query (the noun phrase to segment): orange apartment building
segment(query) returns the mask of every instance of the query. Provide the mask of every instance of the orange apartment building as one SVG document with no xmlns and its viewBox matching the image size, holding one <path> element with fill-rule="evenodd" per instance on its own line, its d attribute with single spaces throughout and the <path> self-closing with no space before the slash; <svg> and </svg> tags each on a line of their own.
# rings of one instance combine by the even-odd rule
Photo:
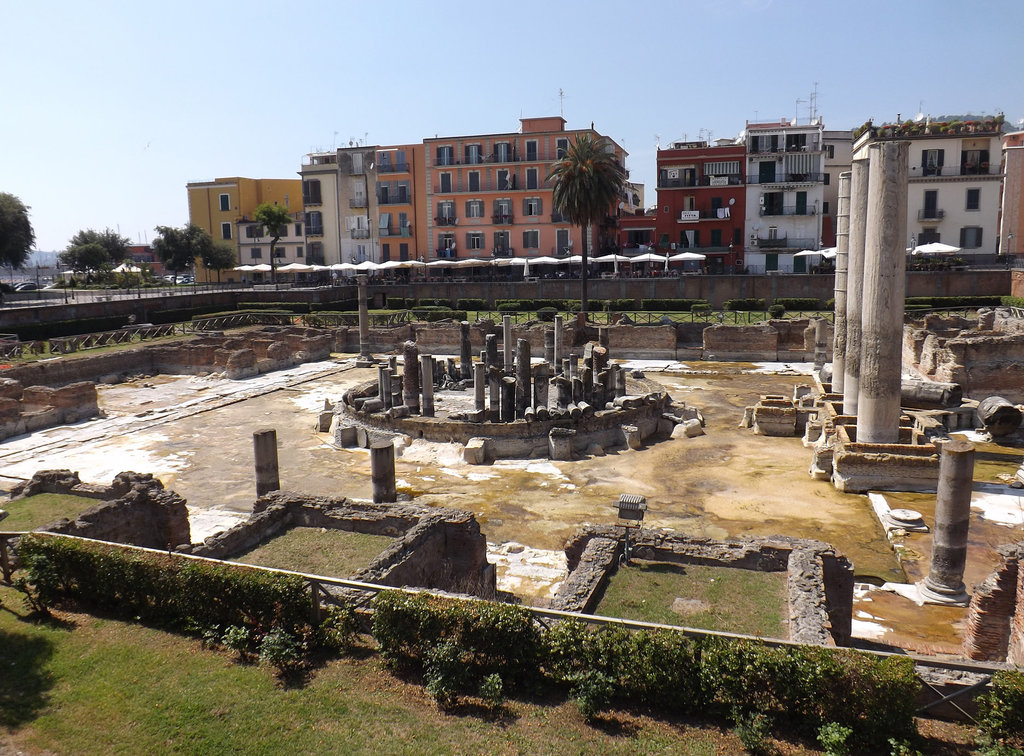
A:
<svg viewBox="0 0 1024 756">
<path fill-rule="evenodd" d="M 443 137 L 424 139 L 425 169 L 424 196 L 416 202 L 425 209 L 426 233 L 418 236 L 429 248 L 427 259 L 497 257 L 529 257 L 563 255 L 580 251 L 581 232 L 553 209 L 552 184 L 546 180 L 554 163 L 564 155 L 571 141 L 579 134 L 588 133 L 601 137 L 594 129 L 567 130 L 562 117 L 520 118 L 521 129 L 514 133 Z M 594 230 L 589 249 L 597 251 L 614 242 L 617 220 L 611 207 L 605 224 Z M 622 166 L 627 153 L 613 140 L 604 138 Z"/>
</svg>

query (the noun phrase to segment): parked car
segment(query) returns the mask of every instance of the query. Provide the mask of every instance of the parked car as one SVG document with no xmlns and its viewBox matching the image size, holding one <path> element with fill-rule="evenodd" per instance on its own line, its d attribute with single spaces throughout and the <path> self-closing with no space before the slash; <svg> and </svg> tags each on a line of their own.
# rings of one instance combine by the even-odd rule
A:
<svg viewBox="0 0 1024 756">
<path fill-rule="evenodd" d="M 14 284 L 13 289 L 15 292 L 32 291 L 38 290 L 39 286 L 35 282 L 29 281 L 22 281 Z"/>
</svg>

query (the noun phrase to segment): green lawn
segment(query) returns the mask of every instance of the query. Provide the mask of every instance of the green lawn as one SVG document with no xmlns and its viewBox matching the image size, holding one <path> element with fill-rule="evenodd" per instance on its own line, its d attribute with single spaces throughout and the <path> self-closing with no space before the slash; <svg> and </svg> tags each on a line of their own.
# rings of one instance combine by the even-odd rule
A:
<svg viewBox="0 0 1024 756">
<path fill-rule="evenodd" d="M 233 557 L 234 561 L 331 577 L 346 578 L 365 567 L 393 542 L 394 538 L 339 530 L 325 530 L 299 527 L 290 529 L 283 534 L 263 542 L 247 552 Z"/>
<path fill-rule="evenodd" d="M 79 496 L 59 494 L 38 494 L 21 499 L 0 503 L 0 507 L 9 512 L 9 517 L 0 521 L 0 530 L 11 531 L 27 531 L 46 525 L 64 517 L 72 519 L 82 512 L 100 503 L 98 500 Z"/>
<path fill-rule="evenodd" d="M 203 649 L 198 641 L 143 627 L 79 614 L 62 616 L 62 622 L 36 623 L 27 620 L 18 592 L 0 587 L 0 753 L 151 754 L 294 754 L 317 753 L 429 754 L 688 754 L 743 753 L 737 737 L 715 726 L 653 719 L 636 713 L 614 712 L 592 727 L 584 724 L 573 703 L 509 701 L 503 716 L 494 719 L 483 706 L 471 702 L 449 715 L 440 712 L 421 686 L 398 680 L 385 672 L 372 654 L 332 661 L 317 670 L 304 686 L 282 687 L 268 668 L 236 664 L 226 652 Z"/>
<path fill-rule="evenodd" d="M 786 606 L 786 574 L 760 572 L 742 569 L 647 562 L 633 559 L 631 565 L 622 567 L 611 577 L 596 612 L 602 615 L 721 631 L 778 638 L 788 638 Z"/>
</svg>

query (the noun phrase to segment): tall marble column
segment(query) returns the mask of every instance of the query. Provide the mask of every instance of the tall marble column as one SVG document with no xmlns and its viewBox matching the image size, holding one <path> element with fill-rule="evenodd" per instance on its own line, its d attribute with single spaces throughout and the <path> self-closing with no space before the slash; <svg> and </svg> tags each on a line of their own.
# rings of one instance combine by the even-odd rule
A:
<svg viewBox="0 0 1024 756">
<path fill-rule="evenodd" d="M 847 276 L 846 313 L 846 343 L 844 367 L 843 400 L 843 412 L 847 415 L 856 415 L 858 410 L 861 351 L 861 322 L 863 295 L 864 250 L 867 218 L 869 169 L 868 160 L 853 160 L 850 187 L 851 192 Z"/>
<path fill-rule="evenodd" d="M 906 271 L 905 258 L 907 190 L 909 142 L 883 142 L 869 146 L 870 160 L 869 201 L 865 245 L 857 425 L 857 443 L 898 443 L 902 372 L 902 350 Z"/>
<path fill-rule="evenodd" d="M 851 172 L 847 171 L 839 174 L 837 217 L 834 299 L 834 326 L 831 392 L 835 394 L 842 394 L 845 381 L 845 361 L 847 336 L 846 329 L 847 277 L 849 253 L 850 195 Z"/>
<path fill-rule="evenodd" d="M 969 522 L 975 454 L 974 445 L 966 440 L 955 439 L 942 443 L 934 528 L 932 534 L 932 550 L 929 574 L 919 585 L 922 597 L 927 601 L 938 603 L 965 604 L 969 599 L 963 579 L 967 554 Z"/>
</svg>

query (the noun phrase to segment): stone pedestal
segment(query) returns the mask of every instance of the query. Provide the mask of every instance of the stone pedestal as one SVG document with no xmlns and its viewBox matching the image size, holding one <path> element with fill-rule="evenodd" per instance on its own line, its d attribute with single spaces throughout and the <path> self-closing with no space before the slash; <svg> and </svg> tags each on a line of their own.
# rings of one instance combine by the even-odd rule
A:
<svg viewBox="0 0 1024 756">
<path fill-rule="evenodd" d="M 554 349 L 554 333 L 552 329 L 545 329 L 544 334 L 544 359 L 549 363 L 553 364 L 555 359 L 554 354 L 555 350 Z"/>
<path fill-rule="evenodd" d="M 277 443 L 277 438 L 275 429 L 263 429 L 253 433 L 253 438 L 255 465 L 256 487 L 257 496 L 261 496 L 272 491 L 280 490 Z"/>
<path fill-rule="evenodd" d="M 434 395 L 433 360 L 431 355 L 419 355 L 420 369 L 420 379 L 422 395 L 421 407 L 420 411 L 423 417 L 433 417 L 435 412 L 434 403 Z"/>
<path fill-rule="evenodd" d="M 549 392 L 549 382 L 551 375 L 550 365 L 545 362 L 540 363 L 533 367 L 533 406 L 538 410 L 548 408 Z"/>
<path fill-rule="evenodd" d="M 555 385 L 556 391 L 556 396 L 557 408 L 564 411 L 572 401 L 572 389 L 571 382 L 565 375 L 559 375 L 551 382 Z"/>
<path fill-rule="evenodd" d="M 372 496 L 374 503 L 391 503 L 397 501 L 395 466 L 395 450 L 392 442 L 370 446 L 371 468 Z"/>
<path fill-rule="evenodd" d="M 639 450 L 642 446 L 642 438 L 639 427 L 632 425 L 623 425 L 621 428 L 623 435 L 625 445 L 632 450 Z"/>
<path fill-rule="evenodd" d="M 383 403 L 383 408 L 387 410 L 391 409 L 393 405 L 393 390 L 392 386 L 393 380 L 393 373 L 391 367 L 379 367 L 379 376 L 380 384 L 379 391 L 381 400 Z"/>
<path fill-rule="evenodd" d="M 571 460 L 573 456 L 573 443 L 576 431 L 572 429 L 555 427 L 549 431 L 549 455 L 552 460 Z"/>
<path fill-rule="evenodd" d="M 825 364 L 827 357 L 827 320 L 820 318 L 815 321 L 815 338 L 813 363 L 815 370 L 820 370 Z"/>
<path fill-rule="evenodd" d="M 942 444 L 934 526 L 932 534 L 932 551 L 929 574 L 919 585 L 922 597 L 927 602 L 959 605 L 966 604 L 969 599 L 963 579 L 967 553 L 970 509 L 974 466 L 974 446 L 969 441 L 956 439 Z"/>
<path fill-rule="evenodd" d="M 861 321 L 863 301 L 865 244 L 868 208 L 869 176 L 868 160 L 854 160 L 852 166 L 850 188 L 851 194 L 848 249 L 846 301 L 846 341 L 843 389 L 843 412 L 847 415 L 856 415 L 858 411 L 861 359 Z"/>
<path fill-rule="evenodd" d="M 860 367 L 857 409 L 857 442 L 891 444 L 899 441 L 901 370 L 906 268 L 905 261 L 907 189 L 909 142 L 884 142 L 870 146 L 869 198 L 863 276 L 863 295 L 861 322 Z"/>
<path fill-rule="evenodd" d="M 403 403 L 409 409 L 410 413 L 416 414 L 420 412 L 420 371 L 418 347 L 414 341 L 408 340 L 403 345 L 403 357 L 404 361 L 403 376 Z"/>
<path fill-rule="evenodd" d="M 501 373 L 499 368 L 496 366 L 488 369 L 487 377 L 489 390 L 489 417 L 492 422 L 500 422 L 500 415 Z"/>
<path fill-rule="evenodd" d="M 461 379 L 466 381 L 472 377 L 472 354 L 470 334 L 470 325 L 468 321 L 462 321 L 460 324 L 460 357 Z"/>
</svg>

